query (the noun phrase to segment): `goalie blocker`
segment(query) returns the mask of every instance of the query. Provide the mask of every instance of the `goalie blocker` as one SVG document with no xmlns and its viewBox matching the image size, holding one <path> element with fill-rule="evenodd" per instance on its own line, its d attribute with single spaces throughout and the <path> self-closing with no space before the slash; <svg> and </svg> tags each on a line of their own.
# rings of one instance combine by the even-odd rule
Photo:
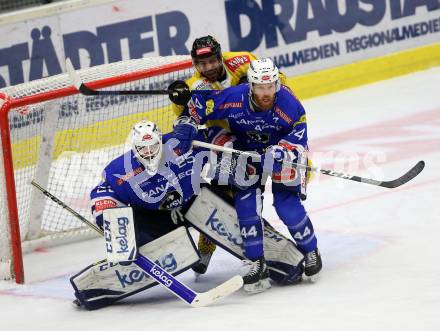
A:
<svg viewBox="0 0 440 331">
<path fill-rule="evenodd" d="M 133 261 L 137 259 L 137 250 L 133 212 L 131 207 L 123 207 L 119 208 L 111 208 L 103 210 L 103 225 L 107 256 L 107 261 L 113 263 Z"/>
</svg>

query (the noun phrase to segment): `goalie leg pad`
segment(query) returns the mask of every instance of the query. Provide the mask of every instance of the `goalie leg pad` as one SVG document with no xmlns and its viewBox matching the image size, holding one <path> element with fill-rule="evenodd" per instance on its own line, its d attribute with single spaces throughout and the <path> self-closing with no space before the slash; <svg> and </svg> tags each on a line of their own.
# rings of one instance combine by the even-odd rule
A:
<svg viewBox="0 0 440 331">
<path fill-rule="evenodd" d="M 132 262 L 109 263 L 105 259 L 89 266 L 76 275 L 72 276 L 70 281 L 75 291 L 75 295 L 83 307 L 89 310 L 98 309 L 109 305 L 117 301 L 151 287 L 158 283 L 149 277 L 142 269 Z M 188 269 L 199 260 L 199 256 L 195 248 L 195 245 L 185 226 L 179 228 L 163 236 L 140 247 L 139 252 L 143 255 L 147 256 L 173 275 L 177 275 Z"/>
<path fill-rule="evenodd" d="M 244 248 L 236 213 L 231 201 L 225 201 L 217 194 L 213 192 L 207 187 L 203 187 L 200 194 L 195 200 L 185 215 L 185 218 L 196 228 L 207 236 L 221 247 L 240 259 L 245 259 Z M 264 226 L 264 255 L 269 268 L 272 279 L 277 282 L 288 283 L 290 279 L 296 279 L 298 275 L 302 274 L 304 255 L 298 250 L 293 242 L 282 235 L 266 223 Z"/>
</svg>

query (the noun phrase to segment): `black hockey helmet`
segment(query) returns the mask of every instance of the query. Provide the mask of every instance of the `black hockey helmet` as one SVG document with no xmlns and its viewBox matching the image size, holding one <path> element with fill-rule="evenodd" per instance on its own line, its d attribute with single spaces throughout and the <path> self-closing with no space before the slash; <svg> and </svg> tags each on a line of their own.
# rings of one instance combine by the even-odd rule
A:
<svg viewBox="0 0 440 331">
<path fill-rule="evenodd" d="M 215 55 L 219 58 L 221 58 L 221 46 L 214 37 L 209 35 L 195 39 L 192 46 L 191 55 L 193 61 L 197 60 L 197 59 L 209 57 Z"/>
</svg>

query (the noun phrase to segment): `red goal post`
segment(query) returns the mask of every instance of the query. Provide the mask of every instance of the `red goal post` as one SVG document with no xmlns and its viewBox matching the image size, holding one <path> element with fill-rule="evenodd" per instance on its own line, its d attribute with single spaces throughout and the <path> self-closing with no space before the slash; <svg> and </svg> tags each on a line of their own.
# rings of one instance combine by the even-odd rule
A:
<svg viewBox="0 0 440 331">
<path fill-rule="evenodd" d="M 30 182 L 35 179 L 50 191 L 84 216 L 90 219 L 89 192 L 100 181 L 100 173 L 106 163 L 127 149 L 126 138 L 133 124 L 145 118 L 156 122 L 164 133 L 170 131 L 174 116 L 167 96 L 81 96 L 72 85 L 67 74 L 62 74 L 35 81 L 6 88 L 0 91 L 0 116 L 1 142 L 0 165 L 0 278 L 7 279 L 15 278 L 17 283 L 24 283 L 24 273 L 22 251 L 30 251 L 41 246 L 45 247 L 89 238 L 94 235 L 72 216 L 33 188 Z M 165 89 L 175 79 L 186 79 L 193 74 L 190 56 L 167 56 L 124 61 L 77 71 L 83 81 L 94 89 L 102 88 L 119 90 Z"/>
</svg>

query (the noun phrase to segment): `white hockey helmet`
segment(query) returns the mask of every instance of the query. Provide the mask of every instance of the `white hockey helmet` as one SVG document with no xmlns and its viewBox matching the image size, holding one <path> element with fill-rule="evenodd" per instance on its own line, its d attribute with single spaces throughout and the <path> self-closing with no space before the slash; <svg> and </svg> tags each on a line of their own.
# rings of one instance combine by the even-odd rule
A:
<svg viewBox="0 0 440 331">
<path fill-rule="evenodd" d="M 251 90 L 253 84 L 261 84 L 276 83 L 276 92 L 278 92 L 280 88 L 279 71 L 270 58 L 261 58 L 263 59 L 253 60 L 250 64 L 247 73 L 248 82 L 251 84 Z"/>
<path fill-rule="evenodd" d="M 162 134 L 157 125 L 150 121 L 142 120 L 133 126 L 131 138 L 132 149 L 136 157 L 145 167 L 148 173 L 156 173 L 157 171 L 162 154 Z"/>
</svg>

